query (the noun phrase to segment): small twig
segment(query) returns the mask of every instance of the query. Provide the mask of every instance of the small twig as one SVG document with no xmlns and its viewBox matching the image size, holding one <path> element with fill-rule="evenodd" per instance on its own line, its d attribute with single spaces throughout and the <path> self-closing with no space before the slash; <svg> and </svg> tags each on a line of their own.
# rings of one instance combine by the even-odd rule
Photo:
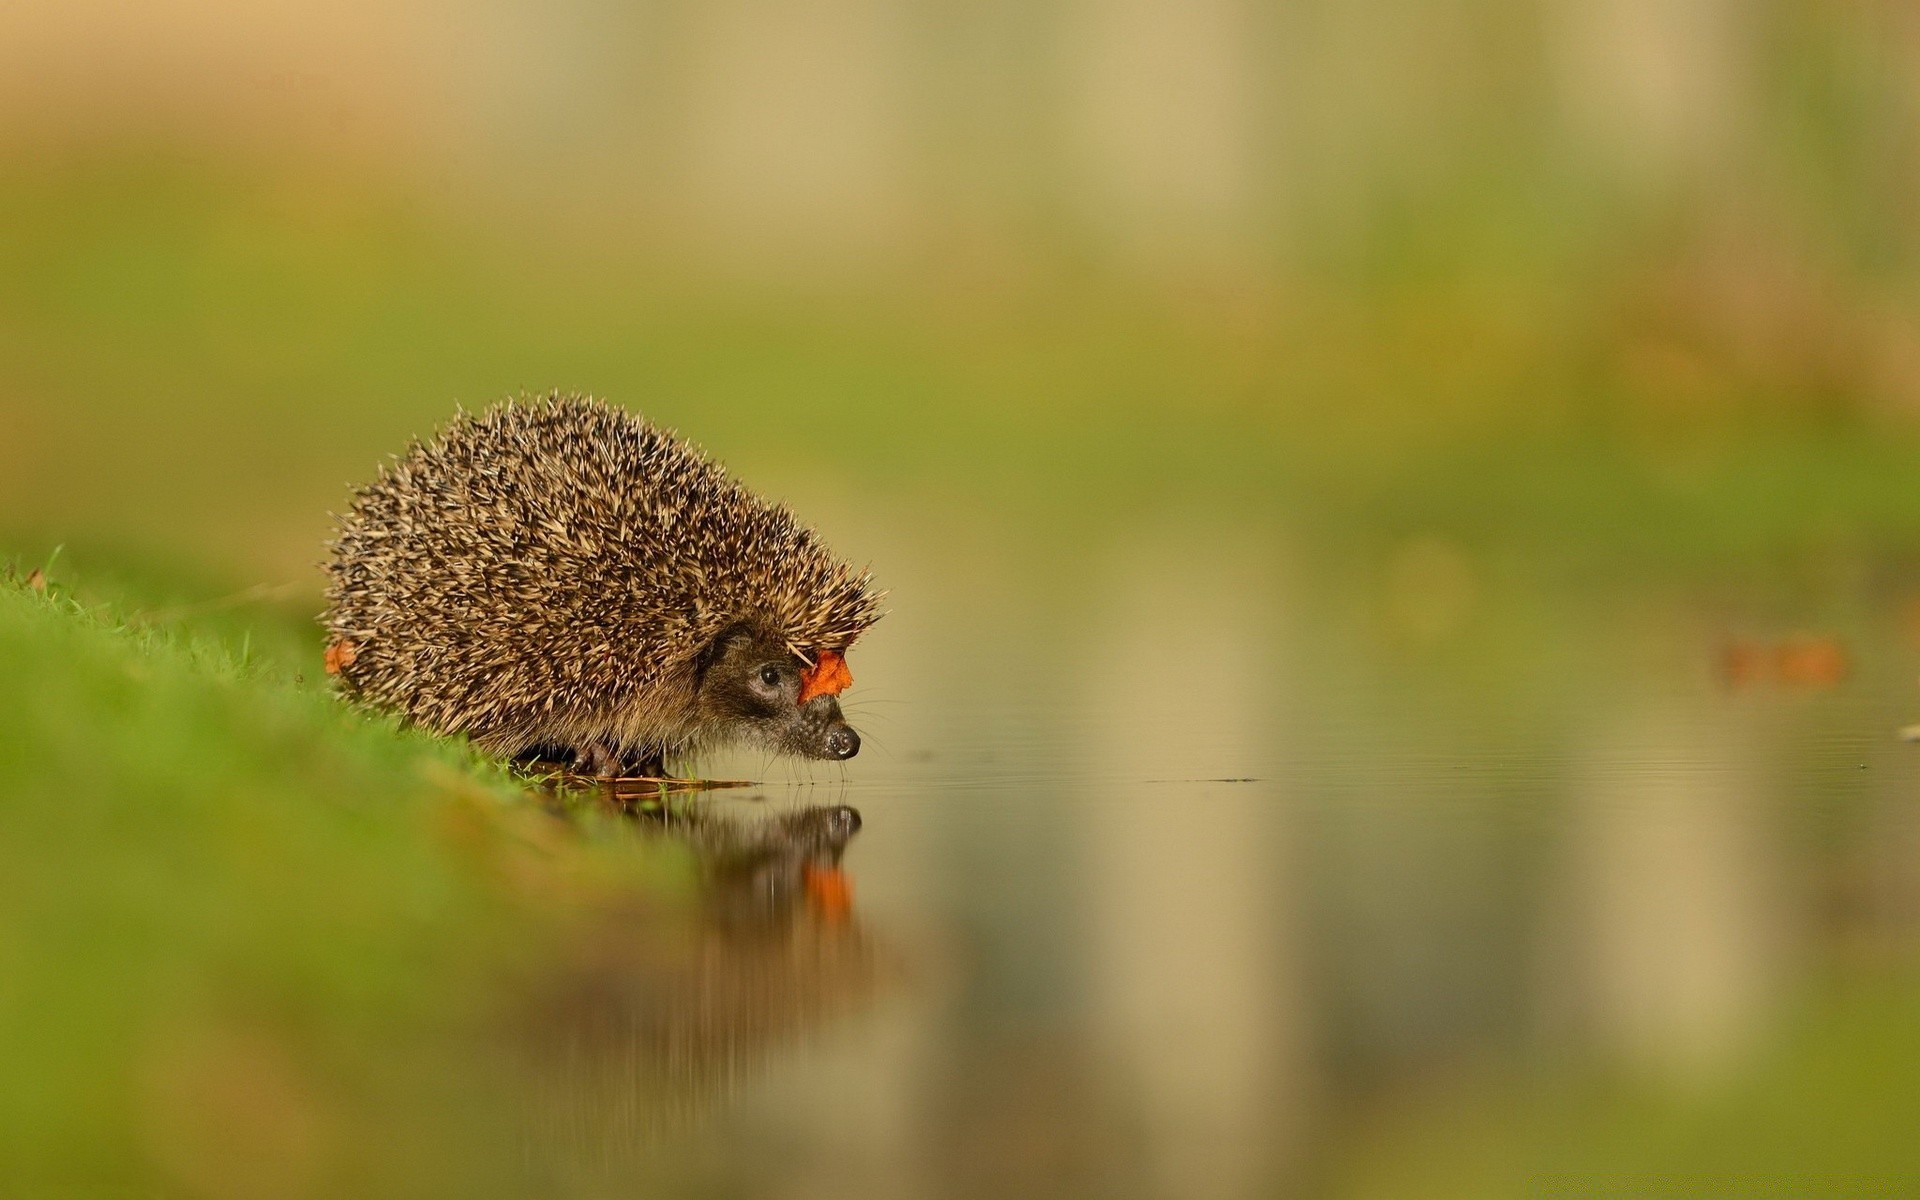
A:
<svg viewBox="0 0 1920 1200">
<path fill-rule="evenodd" d="M 753 781 L 739 780 L 711 780 L 648 776 L 594 776 L 584 776 L 594 782 L 615 785 L 625 784 L 650 785 L 677 790 L 707 790 L 756 786 Z"/>
</svg>

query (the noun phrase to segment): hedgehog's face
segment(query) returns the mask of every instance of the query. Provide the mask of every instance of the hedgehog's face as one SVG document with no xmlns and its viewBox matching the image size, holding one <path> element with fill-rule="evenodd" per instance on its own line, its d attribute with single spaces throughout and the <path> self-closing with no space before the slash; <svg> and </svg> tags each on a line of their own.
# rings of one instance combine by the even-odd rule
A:
<svg viewBox="0 0 1920 1200">
<path fill-rule="evenodd" d="M 846 760 L 859 751 L 860 737 L 846 722 L 834 695 L 816 694 L 802 701 L 807 665 L 775 638 L 749 629 L 735 629 L 722 636 L 708 654 L 697 694 L 701 723 L 715 725 L 727 734 L 758 742 L 778 752 L 816 759 Z"/>
</svg>

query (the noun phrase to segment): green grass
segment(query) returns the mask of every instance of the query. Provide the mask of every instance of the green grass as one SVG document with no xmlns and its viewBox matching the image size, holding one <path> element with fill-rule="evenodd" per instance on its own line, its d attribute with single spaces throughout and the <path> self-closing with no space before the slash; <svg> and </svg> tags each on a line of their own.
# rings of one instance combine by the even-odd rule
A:
<svg viewBox="0 0 1920 1200">
<path fill-rule="evenodd" d="M 338 703 L 303 664 L 311 638 L 305 623 L 233 606 L 140 611 L 129 583 L 111 605 L 69 591 L 56 564 L 53 586 L 37 591 L 13 568 L 0 583 L 0 1075 L 0 1191 L 12 1195 L 257 1195 L 484 1194 L 503 1185 L 494 1095 L 511 1057 L 473 1052 L 505 980 L 529 970 L 612 897 L 672 899 L 661 864 L 548 817 L 503 776 L 454 745 L 409 733 Z"/>
</svg>

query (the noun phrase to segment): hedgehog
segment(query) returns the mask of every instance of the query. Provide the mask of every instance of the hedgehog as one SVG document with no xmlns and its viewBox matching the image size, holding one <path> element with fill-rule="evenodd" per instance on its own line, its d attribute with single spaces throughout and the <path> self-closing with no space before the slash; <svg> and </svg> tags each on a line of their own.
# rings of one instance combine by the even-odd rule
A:
<svg viewBox="0 0 1920 1200">
<path fill-rule="evenodd" d="M 845 760 L 857 754 L 861 739 L 842 714 L 837 696 L 853 681 L 845 654 L 882 613 L 870 574 L 838 559 L 788 509 L 755 495 L 693 444 L 660 425 L 591 397 L 553 393 L 507 400 L 479 414 L 460 412 L 430 440 L 416 441 L 355 495 L 329 546 L 326 669 L 352 697 L 443 735 L 464 735 L 484 751 L 508 758 L 556 758 L 595 776 L 664 776 L 667 764 L 712 747 L 743 740 L 806 759 Z"/>
</svg>

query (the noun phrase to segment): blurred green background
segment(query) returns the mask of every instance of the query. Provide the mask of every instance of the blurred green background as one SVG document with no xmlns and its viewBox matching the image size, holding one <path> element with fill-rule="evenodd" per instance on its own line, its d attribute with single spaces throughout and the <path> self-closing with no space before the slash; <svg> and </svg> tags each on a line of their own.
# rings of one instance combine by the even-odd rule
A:
<svg viewBox="0 0 1920 1200">
<path fill-rule="evenodd" d="M 919 496 L 1010 517 L 1036 501 L 1075 519 L 1128 520 L 1169 504 L 1287 503 L 1303 523 L 1340 534 L 1432 523 L 1535 543 L 1580 537 L 1587 552 L 1755 553 L 1872 533 L 1910 537 L 1907 470 L 1920 376 L 1913 320 L 1915 31 L 1899 6 L 1618 2 L 1405 4 L 1077 3 L 599 4 L 30 5 L 4 16 L 0 194 L 0 502 L 11 527 L 137 540 L 273 579 L 303 579 L 346 483 L 448 412 L 523 388 L 591 389 L 671 421 L 797 502 Z"/>
<path fill-rule="evenodd" d="M 579 1173 L 494 1174 L 495 1119 L 442 1112 L 437 1142 L 355 1175 L 342 1148 L 461 1072 L 463 1023 L 416 1077 L 371 1068 L 422 1017 L 382 993 L 462 994 L 581 904 L 557 886 L 533 915 L 409 839 L 507 785 L 452 753 L 357 727 L 316 696 L 318 561 L 349 487 L 454 411 L 522 390 L 588 390 L 678 427 L 876 570 L 896 609 L 855 659 L 875 736 L 836 794 L 867 813 L 865 917 L 933 959 L 918 1001 L 842 1032 L 842 1059 L 812 1051 L 671 1171 L 643 1153 L 637 1177 L 725 1192 L 1452 1195 L 1910 1183 L 1920 885 L 1913 760 L 1892 737 L 1920 708 L 1920 13 L 1905 4 L 1708 0 L 669 0 L 65 3 L 0 6 L 0 556 L 34 567 L 57 545 L 98 625 L 59 633 L 40 609 L 0 612 L 9 672 L 0 855 L 67 864 L 15 887 L 49 914 L 133 871 L 100 911 L 166 917 L 100 959 L 68 923 L 19 915 L 15 966 L 47 989 L 8 1011 L 15 1073 L 68 1089 L 16 1178 L 167 1187 L 183 1195 L 507 1193 L 622 1194 Z M 173 888 L 163 839 L 115 806 L 186 795 L 231 726 L 257 747 L 177 840 L 229 847 L 205 894 Z M 193 1061 L 185 1093 L 279 1113 L 232 1172 L 205 1124 L 170 1122 L 166 1064 Z M 188 981 L 157 1017 L 129 997 L 28 1053 L 45 1014 L 118 985 L 134 968 Z M 305 832 L 235 824 L 248 802 L 303 806 L 333 787 L 429 816 L 395 833 L 372 802 Z M 224 716 L 169 726 L 164 689 L 120 707 L 122 677 L 156 651 L 158 677 Z M 446 868 L 412 930 L 464 950 L 428 963 L 376 918 Z M 185 956 L 164 953 L 231 906 L 258 920 Z M 287 781 L 271 770 L 285 736 L 316 747 Z M 885 1128 L 866 1143 L 831 1127 L 848 1112 Z M 55 794 L 77 799 L 60 829 L 33 814 Z M 244 865 L 264 845 L 301 888 Z M 1252 798 L 1192 781 L 1260 777 Z M 365 908 L 316 918 L 347 887 Z M 71 1166 L 107 1144 L 105 1175 Z"/>
</svg>

